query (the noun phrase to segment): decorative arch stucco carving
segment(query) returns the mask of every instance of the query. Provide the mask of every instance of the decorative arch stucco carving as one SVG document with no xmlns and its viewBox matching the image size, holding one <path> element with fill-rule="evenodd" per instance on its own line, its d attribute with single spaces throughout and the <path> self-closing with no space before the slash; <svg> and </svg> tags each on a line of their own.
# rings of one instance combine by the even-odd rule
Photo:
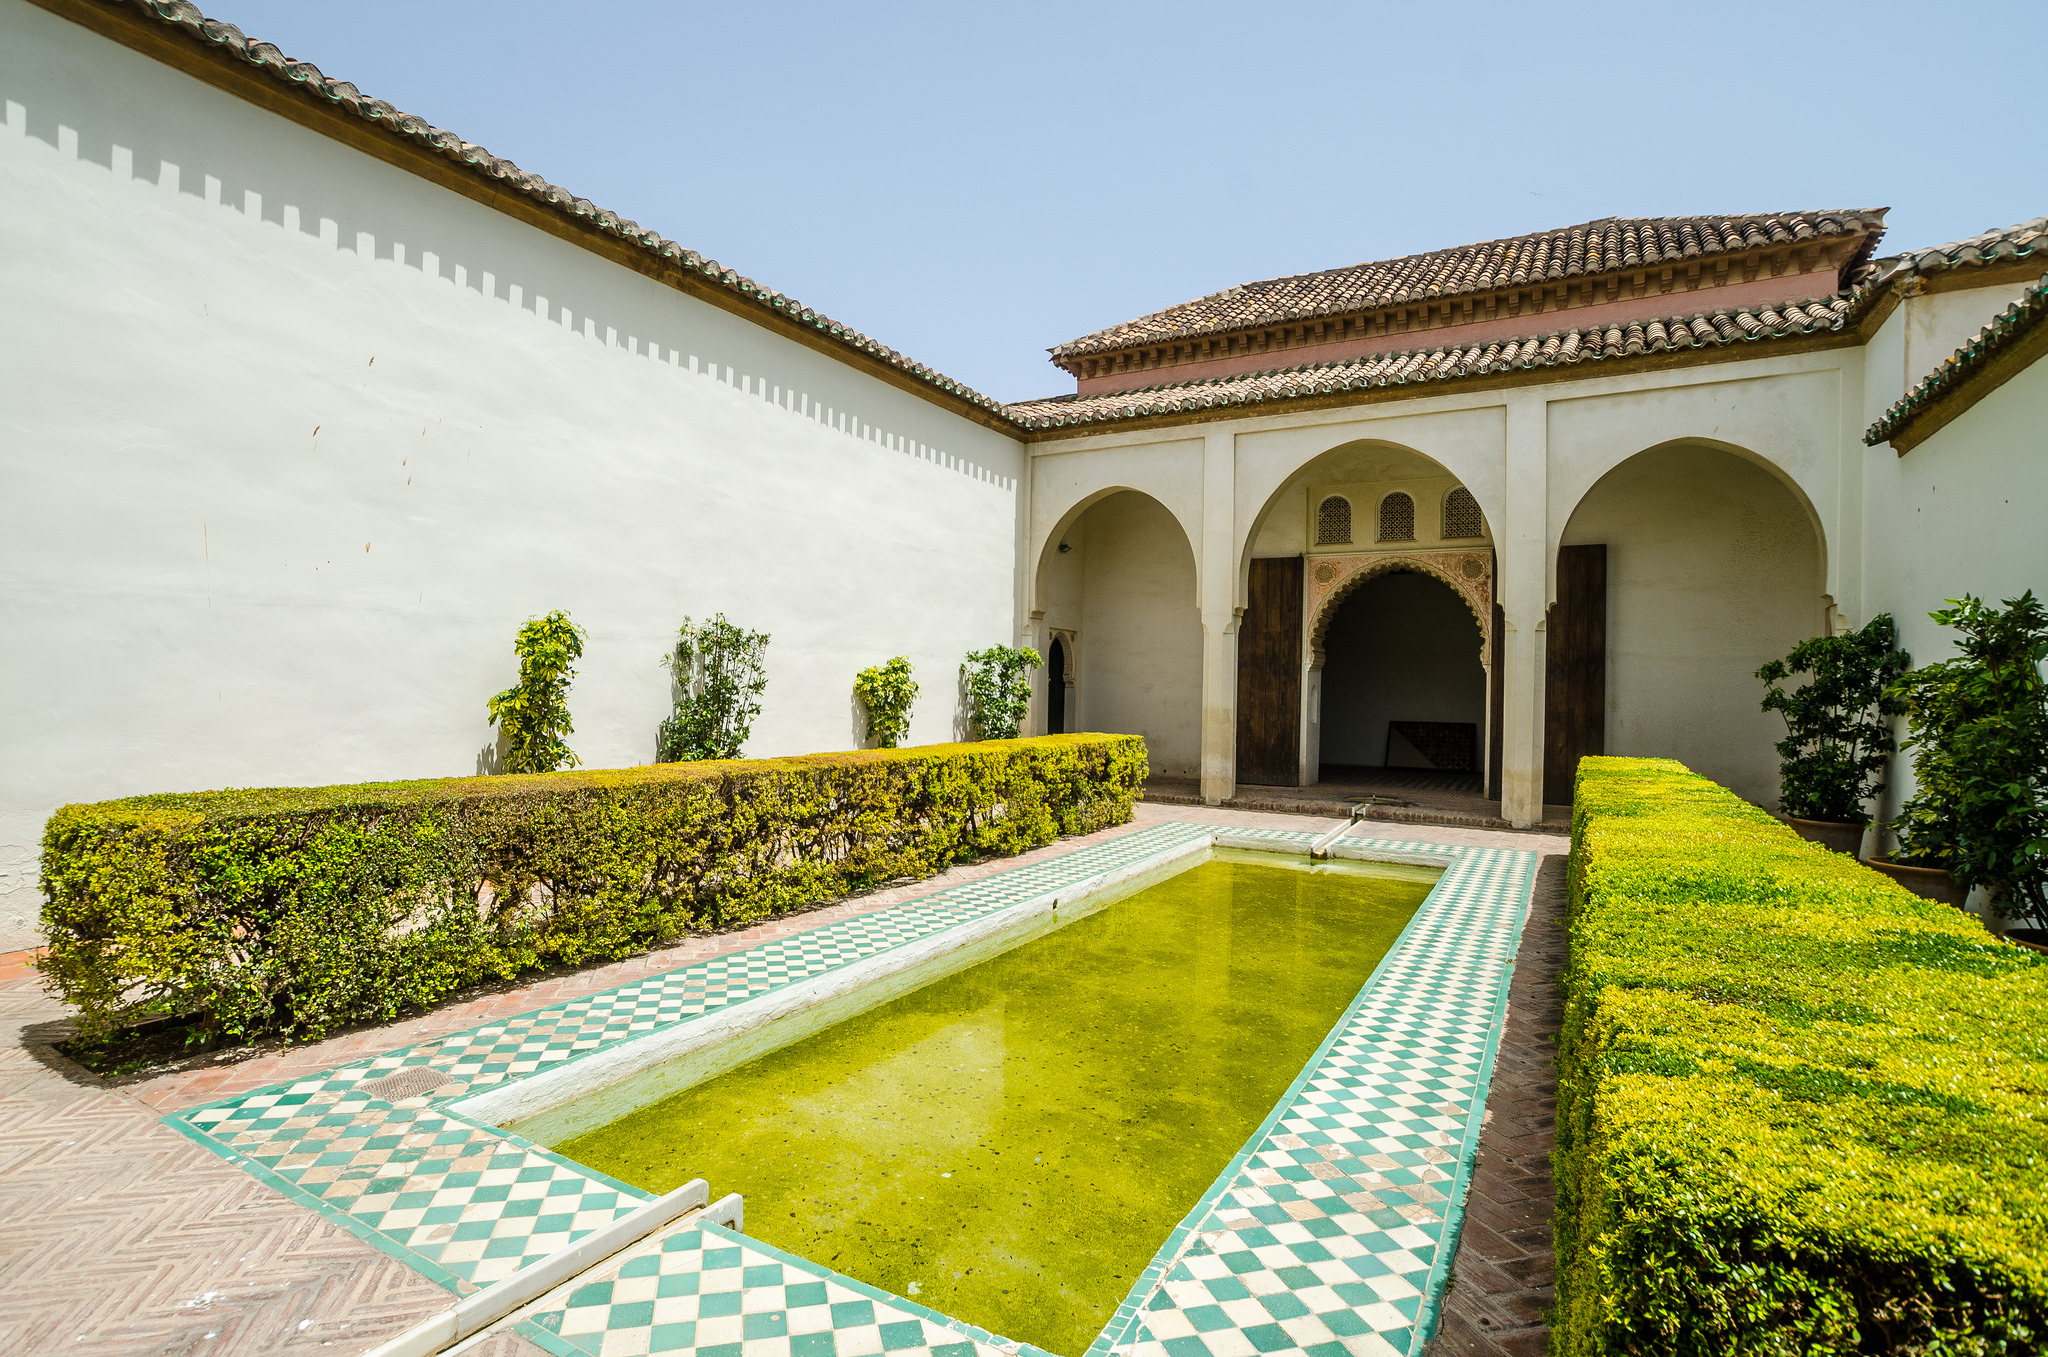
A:
<svg viewBox="0 0 2048 1357">
<path fill-rule="evenodd" d="M 1324 646 L 1328 627 L 1343 599 L 1365 582 L 1382 575 L 1404 571 L 1425 574 L 1449 586 L 1464 602 L 1480 627 L 1480 664 L 1490 673 L 1494 584 L 1494 565 L 1492 549 L 1375 553 L 1369 555 L 1310 557 L 1307 570 L 1310 666 L 1320 671 L 1325 662 Z"/>
</svg>

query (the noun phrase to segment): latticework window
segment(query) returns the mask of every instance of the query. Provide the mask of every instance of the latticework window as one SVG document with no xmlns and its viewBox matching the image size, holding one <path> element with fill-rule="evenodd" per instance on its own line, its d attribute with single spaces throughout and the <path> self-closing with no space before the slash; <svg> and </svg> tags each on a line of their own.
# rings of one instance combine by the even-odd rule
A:
<svg viewBox="0 0 2048 1357">
<path fill-rule="evenodd" d="M 1381 542 L 1415 541 L 1415 507 L 1413 498 L 1404 492 L 1394 492 L 1382 500 L 1379 508 L 1377 540 Z"/>
<path fill-rule="evenodd" d="M 1352 540 L 1352 509 L 1350 501 L 1342 495 L 1332 495 L 1321 501 L 1317 509 L 1316 526 L 1316 541 L 1318 545 L 1349 545 Z"/>
<path fill-rule="evenodd" d="M 1484 519 L 1477 501 L 1467 489 L 1459 487 L 1449 492 L 1443 503 L 1441 536 L 1445 539 L 1476 538 L 1484 536 Z"/>
</svg>

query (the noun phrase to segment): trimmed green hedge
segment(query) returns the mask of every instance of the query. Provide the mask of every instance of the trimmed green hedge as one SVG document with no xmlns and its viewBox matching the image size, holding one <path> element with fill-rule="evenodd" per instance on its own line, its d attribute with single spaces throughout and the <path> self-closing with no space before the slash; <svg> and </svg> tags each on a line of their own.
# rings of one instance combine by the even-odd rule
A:
<svg viewBox="0 0 2048 1357">
<path fill-rule="evenodd" d="M 82 1037 L 96 1041 L 147 1018 L 198 1015 L 204 1035 L 318 1034 L 344 1022 L 387 1019 L 471 983 L 555 964 L 622 957 L 691 928 L 737 924 L 976 856 L 1007 854 L 1128 820 L 1147 767 L 1140 736 L 1070 735 L 792 758 L 314 788 L 156 795 L 60 809 L 46 824 L 43 853 L 45 972 L 78 1011 Z"/>
<path fill-rule="evenodd" d="M 1730 793 L 1670 761 L 1590 758 L 1580 764 L 1573 815 L 1571 951 L 1559 1061 L 1556 1250 L 1560 1274 L 1553 1349 L 1560 1354 L 2040 1353 L 2048 1339 L 2048 963 L 1990 936 L 1971 916 L 1915 898 L 1846 856 L 1825 852 Z"/>
</svg>

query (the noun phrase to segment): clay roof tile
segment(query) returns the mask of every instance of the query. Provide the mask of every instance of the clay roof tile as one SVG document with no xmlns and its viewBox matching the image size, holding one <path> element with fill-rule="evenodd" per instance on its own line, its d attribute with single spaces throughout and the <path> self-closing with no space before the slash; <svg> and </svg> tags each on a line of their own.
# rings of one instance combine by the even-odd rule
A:
<svg viewBox="0 0 2048 1357">
<path fill-rule="evenodd" d="M 1609 219 L 1522 236 L 1239 285 L 1072 340 L 1051 350 L 1055 361 L 1252 328 L 1292 324 L 1356 312 L 1662 263 L 1829 236 L 1864 236 L 1873 242 L 1882 229 L 1884 209 L 1711 217 Z"/>
<path fill-rule="evenodd" d="M 1874 285 L 1776 308 L 1727 310 L 1517 338 L 1459 350 L 1427 349 L 1088 396 L 1067 395 L 1007 406 L 1010 416 L 1033 431 L 1110 425 L 1121 421 L 1328 394 L 1472 377 L 1494 371 L 1597 362 L 1672 349 L 1768 341 L 1779 337 L 1846 330 L 1879 293 Z"/>
</svg>

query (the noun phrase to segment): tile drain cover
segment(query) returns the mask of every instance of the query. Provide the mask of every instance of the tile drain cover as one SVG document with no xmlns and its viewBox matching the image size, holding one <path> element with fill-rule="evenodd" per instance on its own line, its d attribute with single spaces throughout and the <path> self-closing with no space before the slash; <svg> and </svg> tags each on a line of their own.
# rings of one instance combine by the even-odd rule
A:
<svg viewBox="0 0 2048 1357">
<path fill-rule="evenodd" d="M 415 1066 L 402 1069 L 388 1075 L 357 1084 L 356 1089 L 379 1101 L 396 1102 L 434 1092 L 452 1083 L 444 1072 L 426 1066 Z"/>
</svg>

